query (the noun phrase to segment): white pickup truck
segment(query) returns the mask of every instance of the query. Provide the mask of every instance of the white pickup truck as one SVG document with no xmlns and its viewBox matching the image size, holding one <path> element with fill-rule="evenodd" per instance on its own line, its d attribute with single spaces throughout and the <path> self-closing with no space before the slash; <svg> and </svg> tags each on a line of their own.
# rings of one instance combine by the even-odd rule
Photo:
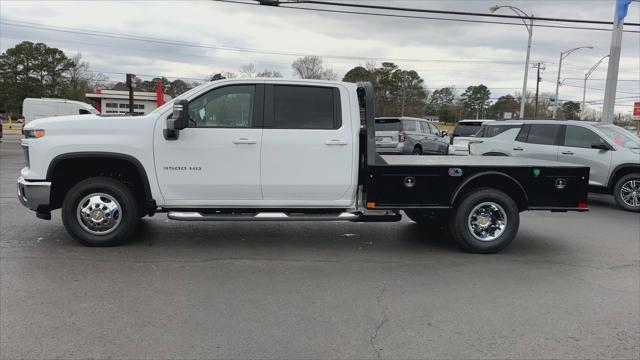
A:
<svg viewBox="0 0 640 360">
<path fill-rule="evenodd" d="M 376 154 L 373 91 L 371 84 L 305 80 L 243 79 L 214 81 L 193 89 L 147 115 L 138 117 L 64 116 L 31 121 L 24 128 L 23 145 L 26 163 L 17 182 L 19 200 L 41 219 L 50 219 L 52 210 L 60 209 L 65 227 L 74 238 L 88 246 L 113 246 L 127 241 L 141 217 L 165 211 L 170 219 L 188 221 L 278 220 L 335 221 L 399 221 L 402 209 L 413 220 L 421 224 L 448 225 L 452 236 L 465 250 L 481 253 L 497 252 L 509 244 L 518 232 L 519 212 L 526 210 L 587 211 L 588 167 L 544 161 L 490 157 L 416 156 L 381 156 Z"/>
</svg>

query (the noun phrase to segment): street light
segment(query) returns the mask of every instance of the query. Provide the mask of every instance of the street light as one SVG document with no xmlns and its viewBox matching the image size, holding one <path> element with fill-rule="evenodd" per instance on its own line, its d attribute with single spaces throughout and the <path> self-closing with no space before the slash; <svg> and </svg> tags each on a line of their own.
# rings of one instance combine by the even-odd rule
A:
<svg viewBox="0 0 640 360">
<path fill-rule="evenodd" d="M 529 34 L 528 41 L 524 75 L 522 95 L 521 99 L 520 118 L 524 120 L 525 106 L 525 98 L 526 94 L 528 73 L 530 54 L 532 38 L 533 28 L 533 15 L 530 16 L 522 10 L 516 7 L 507 5 L 499 6 L 497 5 L 490 8 L 490 11 L 493 13 L 502 8 L 507 8 L 511 10 L 518 15 L 525 26 Z M 526 19 L 529 19 L 529 23 L 527 23 Z"/>
<path fill-rule="evenodd" d="M 585 106 L 586 87 L 588 78 L 592 74 L 605 58 L 609 57 L 609 55 L 605 55 L 607 56 L 602 57 L 595 65 L 591 67 L 587 73 L 585 73 L 583 90 L 582 107 L 582 112 L 584 112 Z"/>
<path fill-rule="evenodd" d="M 553 118 L 555 119 L 557 115 L 558 105 L 559 101 L 558 100 L 558 94 L 560 83 L 560 78 L 562 63 L 563 59 L 565 58 L 573 52 L 580 49 L 593 49 L 593 46 L 580 46 L 582 47 L 578 47 L 564 51 L 563 50 L 560 54 L 560 59 L 559 63 L 555 94 L 553 114 Z"/>
</svg>

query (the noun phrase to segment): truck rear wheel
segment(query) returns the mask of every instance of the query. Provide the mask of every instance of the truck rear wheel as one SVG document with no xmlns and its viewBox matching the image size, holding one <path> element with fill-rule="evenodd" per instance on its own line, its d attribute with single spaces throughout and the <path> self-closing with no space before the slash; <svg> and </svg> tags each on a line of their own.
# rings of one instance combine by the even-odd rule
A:
<svg viewBox="0 0 640 360">
<path fill-rule="evenodd" d="M 479 188 L 468 193 L 457 207 L 450 220 L 450 231 L 455 241 L 465 250 L 475 253 L 496 253 L 508 246 L 515 237 L 519 227 L 519 211 L 515 202 L 504 192 L 490 188 Z"/>
<path fill-rule="evenodd" d="M 131 189 L 121 182 L 108 177 L 94 177 L 82 181 L 73 186 L 66 195 L 62 204 L 62 219 L 66 229 L 76 240 L 87 246 L 100 247 L 120 245 L 126 241 L 135 229 L 139 219 L 139 208 L 136 198 Z"/>
<path fill-rule="evenodd" d="M 629 211 L 640 212 L 640 173 L 634 173 L 623 176 L 616 182 L 613 193 L 617 204 L 623 209 Z"/>
</svg>

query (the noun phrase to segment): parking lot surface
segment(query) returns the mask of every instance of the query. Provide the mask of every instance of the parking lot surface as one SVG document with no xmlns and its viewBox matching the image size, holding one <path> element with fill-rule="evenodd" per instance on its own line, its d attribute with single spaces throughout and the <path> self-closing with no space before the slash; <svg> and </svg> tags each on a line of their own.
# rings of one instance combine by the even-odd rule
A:
<svg viewBox="0 0 640 360">
<path fill-rule="evenodd" d="M 17 136 L 7 135 L 0 145 L 0 353 L 2 358 L 335 358 L 365 359 L 388 358 L 640 358 L 640 215 L 619 210 L 610 197 L 600 195 L 590 198 L 590 213 L 523 213 L 519 235 L 511 246 L 497 255 L 471 255 L 406 219 L 398 223 L 244 223 L 240 222 L 184 223 L 169 221 L 163 213 L 143 220 L 132 243 L 115 248 L 88 248 L 79 245 L 66 234 L 57 210 L 50 221 L 39 220 L 16 200 L 15 180 L 24 161 Z"/>
</svg>

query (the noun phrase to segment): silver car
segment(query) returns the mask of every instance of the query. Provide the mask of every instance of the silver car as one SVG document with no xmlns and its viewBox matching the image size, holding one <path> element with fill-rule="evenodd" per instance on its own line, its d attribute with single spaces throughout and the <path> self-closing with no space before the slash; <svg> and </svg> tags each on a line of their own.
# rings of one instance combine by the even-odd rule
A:
<svg viewBox="0 0 640 360">
<path fill-rule="evenodd" d="M 470 155 L 523 157 L 581 164 L 590 167 L 590 191 L 613 194 L 618 205 L 625 210 L 640 212 L 640 138 L 624 129 L 614 125 L 595 122 L 552 120 L 527 120 L 525 121 L 502 121 L 484 125 L 469 145 Z"/>
<path fill-rule="evenodd" d="M 441 131 L 434 123 L 424 119 L 407 117 L 382 117 L 375 119 L 375 133 L 376 149 L 378 153 L 388 154 L 421 155 L 447 155 L 449 146 L 447 139 L 447 132 Z"/>
</svg>

